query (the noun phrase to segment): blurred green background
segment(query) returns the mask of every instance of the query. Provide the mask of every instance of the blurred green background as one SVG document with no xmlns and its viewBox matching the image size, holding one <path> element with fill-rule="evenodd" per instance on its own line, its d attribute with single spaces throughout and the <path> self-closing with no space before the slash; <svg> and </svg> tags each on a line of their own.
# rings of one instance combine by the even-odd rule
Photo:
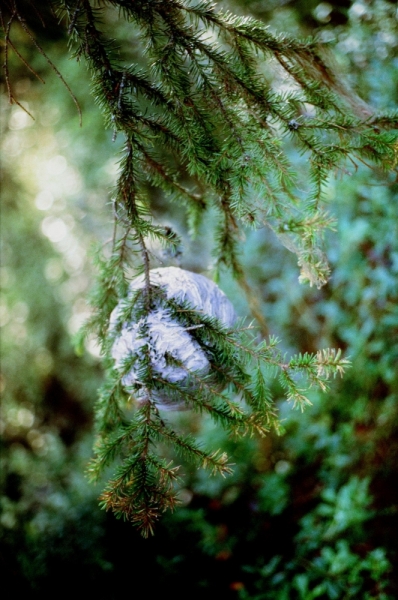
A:
<svg viewBox="0 0 398 600">
<path fill-rule="evenodd" d="M 185 466 L 180 508 L 160 521 L 155 537 L 146 541 L 129 525 L 98 509 L 99 488 L 88 484 L 84 475 L 93 440 L 92 410 L 103 375 L 95 339 L 88 339 L 84 356 L 77 357 L 71 340 L 90 311 L 87 301 L 94 276 L 89 252 L 94 244 L 105 244 L 112 234 L 112 210 L 108 200 L 117 175 L 118 150 L 122 142 L 103 127 L 102 118 L 91 97 L 88 71 L 68 57 L 65 36 L 56 25 L 43 30 L 32 14 L 31 27 L 79 99 L 83 114 L 83 128 L 66 89 L 16 28 L 13 41 L 47 83 L 43 87 L 12 54 L 11 81 L 17 97 L 35 117 L 34 121 L 16 105 L 10 107 L 3 87 L 2 133 L 1 340 L 1 472 L 0 561 L 3 587 L 32 598 L 52 597 L 57 593 L 87 593 L 98 598 L 117 598 L 126 593 L 164 594 L 167 589 L 176 599 L 201 590 L 208 598 L 275 599 L 398 598 L 397 544 L 398 534 L 398 230 L 397 182 L 391 174 L 352 165 L 331 179 L 327 187 L 328 208 L 338 223 L 326 242 L 333 277 L 321 291 L 299 285 L 296 259 L 265 230 L 247 232 L 243 256 L 246 272 L 271 332 L 281 338 L 286 351 L 312 351 L 329 346 L 342 348 L 354 365 L 342 380 L 333 381 L 329 394 L 312 396 L 313 404 L 301 415 L 285 403 L 278 385 L 274 387 L 286 433 L 278 438 L 231 440 L 209 422 L 189 413 L 172 416 L 204 442 L 209 439 L 226 449 L 235 465 L 234 474 L 222 480 Z M 276 29 L 303 36 L 315 33 L 333 49 L 337 67 L 363 99 L 377 109 L 395 108 L 398 95 L 398 32 L 396 3 L 377 0 L 303 1 L 233 0 L 219 4 L 241 14 L 252 14 Z M 176 229 L 184 241 L 181 267 L 206 272 L 211 262 L 211 214 L 196 241 L 189 240 L 185 214 L 153 191 L 153 218 Z M 242 316 L 248 314 L 247 303 L 226 272 L 220 283 Z M 107 12 L 108 26 L 118 28 L 116 14 Z M 286 141 L 286 149 L 297 162 L 304 161 Z M 139 62 L 133 44 L 128 53 Z M 116 30 L 122 39 L 126 24 Z"/>
</svg>

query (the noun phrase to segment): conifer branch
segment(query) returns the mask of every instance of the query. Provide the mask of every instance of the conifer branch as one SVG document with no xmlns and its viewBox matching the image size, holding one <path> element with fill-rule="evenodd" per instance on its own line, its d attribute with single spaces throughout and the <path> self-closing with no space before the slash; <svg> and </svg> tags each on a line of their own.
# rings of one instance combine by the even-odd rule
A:
<svg viewBox="0 0 398 600">
<path fill-rule="evenodd" d="M 158 410 L 165 395 L 169 404 L 209 415 L 216 423 L 236 435 L 266 434 L 270 429 L 281 429 L 268 381 L 277 376 L 289 400 L 300 409 L 311 403 L 309 389 L 327 390 L 331 378 L 343 373 L 350 364 L 331 349 L 285 358 L 275 338 L 259 341 L 257 330 L 227 327 L 215 317 L 201 313 L 195 306 L 167 297 L 167 291 L 151 282 L 150 240 L 155 239 L 174 253 L 179 242 L 166 228 L 153 224 L 149 186 L 162 190 L 165 203 L 172 200 L 185 208 L 193 231 L 210 206 L 218 212 L 213 251 L 217 270 L 227 268 L 244 291 L 264 338 L 269 331 L 239 258 L 246 227 L 272 229 L 282 244 L 297 255 L 302 280 L 321 287 L 328 281 L 329 269 L 322 247 L 323 232 L 334 225 L 323 206 L 323 191 L 329 176 L 350 161 L 374 164 L 386 169 L 397 169 L 397 112 L 377 115 L 341 83 L 324 51 L 314 39 L 298 40 L 283 34 L 274 34 L 260 22 L 219 11 L 209 0 L 110 0 L 94 3 L 89 0 L 57 0 L 53 3 L 77 60 L 85 60 L 92 75 L 93 94 L 114 141 L 119 133 L 125 141 L 113 198 L 114 233 L 110 257 L 94 256 L 100 277 L 92 295 L 93 312 L 85 331 L 97 331 L 110 374 L 96 406 L 98 439 L 89 473 L 96 479 L 112 463 L 118 465 L 102 496 L 102 506 L 133 522 L 146 537 L 152 533 L 161 513 L 177 506 L 176 482 L 179 468 L 159 457 L 159 446 L 165 442 L 197 466 L 224 475 L 230 472 L 227 456 L 220 450 L 202 450 L 191 437 L 177 433 Z M 171 379 L 155 366 L 156 344 L 150 333 L 150 321 L 160 316 L 172 320 L 202 355 L 204 368 L 189 368 L 169 351 L 162 356 L 164 370 L 175 368 L 179 375 Z M 15 0 L 6 2 L 6 11 L 1 16 L 5 39 L 4 73 L 10 102 L 18 103 L 11 89 L 8 58 L 9 47 L 29 67 L 11 41 L 11 29 L 17 21 L 32 44 L 61 79 L 77 105 L 77 100 L 58 70 L 28 28 Z M 140 65 L 127 63 L 107 28 L 105 8 L 119 10 L 120 18 L 126 20 L 142 52 Z M 307 159 L 308 169 L 299 178 L 284 145 L 286 137 Z M 137 346 L 115 367 L 114 343 L 122 335 Z M 283 75 L 290 89 L 283 92 L 272 78 L 276 67 Z M 140 288 L 126 280 L 132 271 L 143 278 Z"/>
</svg>

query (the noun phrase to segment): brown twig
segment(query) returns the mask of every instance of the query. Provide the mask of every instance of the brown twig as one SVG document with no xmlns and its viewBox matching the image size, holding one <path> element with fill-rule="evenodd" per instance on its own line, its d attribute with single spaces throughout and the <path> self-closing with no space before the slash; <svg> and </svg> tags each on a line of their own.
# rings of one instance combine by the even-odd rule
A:
<svg viewBox="0 0 398 600">
<path fill-rule="evenodd" d="M 9 37 L 8 40 L 8 45 L 13 49 L 16 54 L 27 68 L 41 83 L 45 84 L 45 82 L 43 79 L 34 69 L 24 58 L 13 43 Z"/>
<path fill-rule="evenodd" d="M 16 16 L 22 28 L 28 36 L 36 48 L 39 52 L 46 60 L 52 69 L 57 75 L 60 79 L 68 91 L 77 109 L 79 116 L 79 121 L 81 127 L 82 125 L 82 112 L 79 104 L 77 100 L 70 87 L 56 66 L 48 56 L 41 46 L 36 40 L 26 25 L 24 20 L 18 12 L 15 12 Z"/>
</svg>

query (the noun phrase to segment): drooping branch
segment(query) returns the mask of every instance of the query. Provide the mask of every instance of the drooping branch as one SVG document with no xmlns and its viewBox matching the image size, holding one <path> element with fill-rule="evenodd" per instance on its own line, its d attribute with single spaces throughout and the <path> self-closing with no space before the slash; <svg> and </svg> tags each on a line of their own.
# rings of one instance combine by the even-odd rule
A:
<svg viewBox="0 0 398 600">
<path fill-rule="evenodd" d="M 161 409 L 186 408 L 211 417 L 220 426 L 237 435 L 265 434 L 272 428 L 278 430 L 279 423 L 267 380 L 276 374 L 289 399 L 300 409 L 311 402 L 307 392 L 312 386 L 326 391 L 330 377 L 343 373 L 348 361 L 331 350 L 285 358 L 274 339 L 259 341 L 256 329 L 235 326 L 232 308 L 226 321 L 210 311 L 214 303 L 205 303 L 206 279 L 196 291 L 196 303 L 185 300 L 172 284 L 174 275 L 166 266 L 158 282 L 151 266 L 151 240 L 175 251 L 178 241 L 167 229 L 152 222 L 150 186 L 162 191 L 165 203 L 170 199 L 185 207 L 193 229 L 209 207 L 218 215 L 213 250 L 216 265 L 228 268 L 248 297 L 249 304 L 265 339 L 269 331 L 239 259 L 245 227 L 266 227 L 275 232 L 281 243 L 297 255 L 303 278 L 321 287 L 330 274 L 322 250 L 322 232 L 333 224 L 322 206 L 323 190 L 330 174 L 349 160 L 370 160 L 395 169 L 398 115 L 370 116 L 348 97 L 314 40 L 295 40 L 289 36 L 272 34 L 262 23 L 218 11 L 208 0 L 109 1 L 61 0 L 53 2 L 77 59 L 86 61 L 92 77 L 92 92 L 114 141 L 118 135 L 124 138 L 119 173 L 113 196 L 115 225 L 112 249 L 109 257 L 96 256 L 100 279 L 93 295 L 94 312 L 85 329 L 98 333 L 110 376 L 102 391 L 96 408 L 98 440 L 91 473 L 96 477 L 113 461 L 119 464 L 102 497 L 103 506 L 134 522 L 147 536 L 164 510 L 175 508 L 177 468 L 158 457 L 159 444 L 165 442 L 196 464 L 218 473 L 229 473 L 228 459 L 222 451 L 201 449 L 189 437 L 174 430 L 161 415 Z M 106 10 L 119 9 L 141 48 L 140 64 L 130 64 L 107 29 Z M 7 51 L 14 46 L 10 39 L 11 28 L 17 22 L 35 49 L 45 57 L 52 70 L 61 75 L 28 28 L 15 0 L 6 3 L 8 17 L 2 17 L 6 49 L 4 68 L 9 97 L 15 102 L 11 89 Z M 286 136 L 308 158 L 307 181 L 301 190 L 302 179 L 284 146 Z M 273 74 L 276 67 L 290 85 L 287 93 L 279 88 Z M 190 290 L 197 275 L 184 273 L 183 291 Z M 224 300 L 220 290 L 214 292 L 220 303 Z M 131 415 L 133 401 L 139 408 Z"/>
</svg>

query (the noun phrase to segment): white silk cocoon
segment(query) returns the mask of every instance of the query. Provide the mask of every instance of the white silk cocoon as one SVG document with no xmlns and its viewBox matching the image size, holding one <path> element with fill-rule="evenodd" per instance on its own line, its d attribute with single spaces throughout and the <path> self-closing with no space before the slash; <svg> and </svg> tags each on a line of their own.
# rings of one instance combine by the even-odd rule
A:
<svg viewBox="0 0 398 600">
<path fill-rule="evenodd" d="M 111 352 L 117 371 L 126 372 L 121 381 L 127 390 L 131 389 L 139 401 L 144 399 L 140 390 L 132 389 L 135 384 L 140 385 L 139 375 L 140 363 L 144 359 L 143 347 L 148 346 L 151 365 L 154 372 L 167 381 L 184 385 L 188 382 L 190 372 L 202 377 L 209 373 L 210 365 L 206 351 L 200 345 L 186 328 L 173 318 L 169 310 L 159 306 L 151 311 L 147 317 L 142 317 L 136 322 L 122 322 L 121 332 L 115 339 Z M 168 299 L 172 299 L 178 303 L 188 302 L 193 308 L 208 316 L 217 318 L 226 327 L 232 326 L 236 318 L 232 304 L 218 286 L 204 276 L 175 267 L 150 270 L 150 283 L 162 288 Z M 158 406 L 167 409 L 180 409 L 183 404 L 170 398 L 165 387 L 164 391 L 155 391 L 154 397 Z M 121 301 L 111 314 L 110 331 L 114 331 L 129 300 Z M 145 287 L 145 278 L 141 275 L 130 284 L 130 296 L 137 290 Z M 195 390 L 195 377 L 189 379 L 189 391 Z M 184 366 L 172 365 L 166 356 L 172 357 Z"/>
</svg>

